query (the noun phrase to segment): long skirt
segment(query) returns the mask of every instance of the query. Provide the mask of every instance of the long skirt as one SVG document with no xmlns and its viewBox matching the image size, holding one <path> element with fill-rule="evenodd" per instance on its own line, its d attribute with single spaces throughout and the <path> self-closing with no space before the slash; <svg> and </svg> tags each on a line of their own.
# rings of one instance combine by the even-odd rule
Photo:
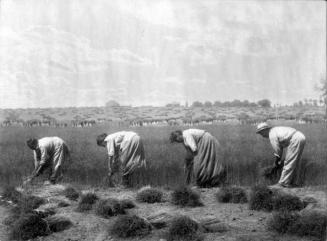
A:
<svg viewBox="0 0 327 241">
<path fill-rule="evenodd" d="M 63 144 L 57 147 L 53 155 L 52 159 L 52 163 L 50 181 L 53 183 L 55 183 L 60 180 L 63 176 L 63 172 L 64 164 L 66 167 L 69 161 L 70 163 L 70 153 L 68 148 L 66 144 L 64 142 Z"/>
<path fill-rule="evenodd" d="M 306 140 L 304 135 L 301 132 L 297 131 L 293 136 L 287 149 L 285 157 L 284 165 L 281 176 L 279 182 L 280 184 L 284 185 L 288 185 L 295 184 L 294 182 L 300 180 L 296 180 L 296 177 L 299 176 L 299 171 L 300 161 L 305 144 Z"/>
<path fill-rule="evenodd" d="M 220 145 L 217 139 L 210 134 L 206 132 L 203 136 L 198 143 L 198 152 L 194 160 L 193 169 L 194 176 L 196 181 L 196 184 L 201 187 L 211 187 L 220 185 L 224 183 L 226 176 L 226 172 L 221 160 L 219 160 L 218 153 L 220 149 Z"/>
<path fill-rule="evenodd" d="M 143 143 L 141 139 L 138 135 L 135 135 L 121 147 L 120 156 L 122 172 L 122 177 L 130 175 L 134 170 L 143 166 L 146 166 L 145 154 L 144 149 Z"/>
</svg>

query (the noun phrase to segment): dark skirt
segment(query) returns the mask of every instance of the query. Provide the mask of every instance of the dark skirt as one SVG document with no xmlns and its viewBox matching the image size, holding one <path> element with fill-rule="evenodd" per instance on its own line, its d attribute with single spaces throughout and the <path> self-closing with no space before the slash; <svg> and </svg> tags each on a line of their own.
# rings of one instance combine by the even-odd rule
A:
<svg viewBox="0 0 327 241">
<path fill-rule="evenodd" d="M 136 169 L 146 165 L 145 155 L 143 143 L 141 139 L 138 135 L 134 135 L 129 142 L 125 144 L 120 154 L 120 158 L 122 166 L 122 176 L 130 174 Z"/>
<path fill-rule="evenodd" d="M 198 143 L 198 151 L 195 157 L 193 167 L 193 171 L 196 182 L 197 185 L 203 187 L 208 187 L 217 186 L 223 184 L 225 181 L 226 176 L 226 172 L 221 160 L 219 158 L 218 153 L 220 149 L 220 145 L 217 139 L 210 134 L 206 132 L 203 136 Z"/>
</svg>

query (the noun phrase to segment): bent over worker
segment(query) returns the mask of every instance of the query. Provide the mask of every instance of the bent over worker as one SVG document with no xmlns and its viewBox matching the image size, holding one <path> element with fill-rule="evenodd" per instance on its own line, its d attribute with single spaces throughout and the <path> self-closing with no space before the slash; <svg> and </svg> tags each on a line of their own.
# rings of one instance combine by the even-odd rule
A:
<svg viewBox="0 0 327 241">
<path fill-rule="evenodd" d="M 210 187 L 219 185 L 224 183 L 226 175 L 225 169 L 221 161 L 218 156 L 218 154 L 220 147 L 218 140 L 209 133 L 203 130 L 197 129 L 188 129 L 183 131 L 177 130 L 171 133 L 170 137 L 170 141 L 172 142 L 182 143 L 186 149 L 185 167 L 186 175 L 186 185 L 191 183 L 192 176 L 194 177 L 197 185 L 201 187 Z"/>
<path fill-rule="evenodd" d="M 107 147 L 108 155 L 109 156 L 108 165 L 109 172 L 108 174 L 110 182 L 111 178 L 115 171 L 116 171 L 114 167 L 117 163 L 116 162 L 120 161 L 122 172 L 122 177 L 123 185 L 127 187 L 132 186 L 131 180 L 131 176 L 134 171 L 142 166 L 146 166 L 146 162 L 143 143 L 140 137 L 137 133 L 130 131 L 121 131 L 107 135 L 106 133 L 102 134 L 97 137 L 97 144 L 103 147 Z"/>
<path fill-rule="evenodd" d="M 45 137 L 38 140 L 34 138 L 28 139 L 26 143 L 29 148 L 33 150 L 34 154 L 34 170 L 32 174 L 24 183 L 25 184 L 29 183 L 36 177 L 43 173 L 45 169 L 50 168 L 51 170 L 49 178 L 50 183 L 55 184 L 63 176 L 62 167 L 64 163 L 70 161 L 70 155 L 69 150 L 65 142 L 61 138 L 57 137 Z"/>
<path fill-rule="evenodd" d="M 271 145 L 274 150 L 275 160 L 275 166 L 282 165 L 282 161 L 283 151 L 286 151 L 285 155 L 284 164 L 280 179 L 276 186 L 281 187 L 291 187 L 294 183 L 298 170 L 299 164 L 306 140 L 304 135 L 299 131 L 293 128 L 280 126 L 272 127 L 265 123 L 260 123 L 257 127 L 257 134 L 259 134 L 265 138 L 269 138 Z"/>
</svg>

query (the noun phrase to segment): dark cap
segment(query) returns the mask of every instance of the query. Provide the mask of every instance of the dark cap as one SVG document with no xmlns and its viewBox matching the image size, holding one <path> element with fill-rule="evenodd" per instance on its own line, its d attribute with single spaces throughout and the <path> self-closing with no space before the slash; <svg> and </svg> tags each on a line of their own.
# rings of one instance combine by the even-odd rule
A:
<svg viewBox="0 0 327 241">
<path fill-rule="evenodd" d="M 172 132 L 171 131 L 170 137 L 171 138 L 169 138 L 171 143 L 176 142 L 178 137 L 182 135 L 182 131 L 181 130 L 177 130 Z"/>
<path fill-rule="evenodd" d="M 101 145 L 104 141 L 107 136 L 107 134 L 105 133 L 98 135 L 96 139 L 97 145 Z"/>
<path fill-rule="evenodd" d="M 27 146 L 32 149 L 33 149 L 33 150 L 37 148 L 38 144 L 38 140 L 34 138 L 29 138 L 26 142 Z"/>
</svg>

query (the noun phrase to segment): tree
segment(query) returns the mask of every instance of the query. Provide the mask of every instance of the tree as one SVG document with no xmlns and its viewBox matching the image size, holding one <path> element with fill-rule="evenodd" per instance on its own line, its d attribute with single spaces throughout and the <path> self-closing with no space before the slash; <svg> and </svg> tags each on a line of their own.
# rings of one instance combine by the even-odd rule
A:
<svg viewBox="0 0 327 241">
<path fill-rule="evenodd" d="M 181 106 L 180 103 L 176 102 L 174 102 L 166 104 L 166 107 L 180 107 Z"/>
<path fill-rule="evenodd" d="M 241 113 L 237 115 L 238 120 L 242 123 L 246 123 L 250 117 L 249 115 L 243 112 L 241 112 Z"/>
<path fill-rule="evenodd" d="M 12 122 L 17 121 L 18 120 L 20 115 L 16 112 L 14 111 L 12 111 L 8 113 L 7 119 L 8 119 Z"/>
<path fill-rule="evenodd" d="M 199 101 L 194 101 L 192 105 L 192 107 L 203 107 L 203 103 L 202 103 Z"/>
<path fill-rule="evenodd" d="M 221 106 L 228 107 L 232 107 L 232 103 L 231 105 L 232 102 L 228 101 L 223 102 L 223 105 Z"/>
<path fill-rule="evenodd" d="M 212 107 L 212 103 L 209 101 L 205 101 L 204 106 L 207 107 Z"/>
<path fill-rule="evenodd" d="M 261 100 L 260 100 L 256 103 L 260 106 L 266 108 L 270 108 L 271 106 L 271 101 L 267 99 L 263 99 Z"/>
<path fill-rule="evenodd" d="M 231 102 L 231 106 L 234 107 L 241 107 L 242 106 L 242 102 L 240 100 L 236 99 L 235 99 Z"/>
<path fill-rule="evenodd" d="M 217 107 L 221 106 L 223 104 L 219 101 L 215 101 L 213 105 Z"/>
<path fill-rule="evenodd" d="M 120 104 L 114 100 L 109 100 L 111 101 L 106 102 L 106 107 L 115 107 L 120 106 Z"/>
<path fill-rule="evenodd" d="M 314 106 L 318 106 L 318 100 L 316 99 L 315 98 L 312 102 L 312 103 Z"/>
<path fill-rule="evenodd" d="M 322 107 L 324 104 L 324 98 L 320 97 L 319 102 L 319 103 Z"/>
<path fill-rule="evenodd" d="M 325 107 L 325 118 L 327 118 L 327 79 L 321 79 L 321 83 L 319 89 L 322 92 L 321 96 L 323 100 Z"/>
<path fill-rule="evenodd" d="M 250 102 L 248 100 L 244 100 L 242 103 L 242 106 L 246 107 L 250 106 Z"/>
</svg>

